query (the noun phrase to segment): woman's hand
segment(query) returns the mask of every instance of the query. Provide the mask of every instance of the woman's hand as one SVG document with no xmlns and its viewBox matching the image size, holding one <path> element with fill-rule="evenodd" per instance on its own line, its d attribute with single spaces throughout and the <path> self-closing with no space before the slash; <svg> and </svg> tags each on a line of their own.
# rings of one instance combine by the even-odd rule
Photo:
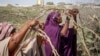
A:
<svg viewBox="0 0 100 56">
<path fill-rule="evenodd" d="M 66 11 L 66 13 L 65 13 L 68 18 L 74 17 L 75 16 L 79 13 L 78 9 L 74 9 Z"/>
<path fill-rule="evenodd" d="M 73 17 L 73 11 L 71 10 L 67 10 L 69 11 L 66 11 L 65 15 L 70 19 Z"/>
<path fill-rule="evenodd" d="M 72 9 L 73 13 L 73 15 L 77 16 L 76 15 L 80 12 L 79 11 L 78 9 Z"/>
<path fill-rule="evenodd" d="M 30 22 L 29 20 L 29 24 L 32 28 L 32 26 L 35 26 L 39 24 L 39 21 L 35 20 L 31 20 Z"/>
</svg>

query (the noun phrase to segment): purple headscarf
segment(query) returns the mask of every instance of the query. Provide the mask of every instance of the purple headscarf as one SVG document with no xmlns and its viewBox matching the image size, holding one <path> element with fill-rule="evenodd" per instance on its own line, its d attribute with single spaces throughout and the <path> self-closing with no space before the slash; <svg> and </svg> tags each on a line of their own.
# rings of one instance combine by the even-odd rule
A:
<svg viewBox="0 0 100 56">
<path fill-rule="evenodd" d="M 48 16 L 46 20 L 45 24 L 44 28 L 45 26 L 44 30 L 48 36 L 49 36 L 51 41 L 56 49 L 58 50 L 59 45 L 58 47 L 59 43 L 59 38 L 60 28 L 58 22 L 57 24 L 57 20 L 60 15 L 60 13 L 58 12 L 53 12 L 55 11 L 51 12 Z M 47 56 L 52 56 L 53 55 L 52 52 L 50 45 L 47 43 L 45 47 L 46 55 Z"/>
</svg>

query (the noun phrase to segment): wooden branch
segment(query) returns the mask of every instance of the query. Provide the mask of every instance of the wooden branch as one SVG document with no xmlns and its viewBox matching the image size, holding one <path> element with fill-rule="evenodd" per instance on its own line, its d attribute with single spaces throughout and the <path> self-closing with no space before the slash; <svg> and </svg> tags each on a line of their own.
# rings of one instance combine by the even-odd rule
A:
<svg viewBox="0 0 100 56">
<path fill-rule="evenodd" d="M 82 35 L 81 40 L 86 52 L 87 52 L 88 56 L 92 56 L 90 54 L 90 52 L 87 47 L 84 40 L 84 35 L 83 31 L 84 33 L 83 29 L 85 29 L 93 33 L 96 37 L 97 38 L 100 40 L 100 36 L 97 34 L 92 30 L 86 27 L 83 27 L 81 23 L 81 25 L 77 25 L 77 24 L 74 19 L 75 18 L 71 17 L 72 18 L 74 22 L 72 23 L 76 24 L 74 26 L 78 27 L 76 28 L 81 28 L 81 30 L 83 34 L 83 37 Z M 80 36 L 79 32 L 78 33 Z"/>
<path fill-rule="evenodd" d="M 100 41 L 100 36 L 92 30 L 88 28 L 81 25 L 76 25 L 78 24 L 74 21 L 73 23 L 75 24 L 75 27 L 83 29 L 87 29 L 85 30 L 89 31 L 95 35 L 97 39 L 98 38 Z M 73 19 L 73 18 L 72 17 L 72 19 Z"/>
<path fill-rule="evenodd" d="M 32 39 L 32 35 L 36 33 L 35 32 L 31 32 L 33 30 L 30 30 L 27 34 L 28 36 L 30 32 L 31 33 L 30 39 L 29 37 L 25 42 L 25 38 L 24 41 L 19 47 L 14 56 L 18 56 L 16 55 L 21 51 L 19 50 L 23 50 L 21 49 L 26 46 L 30 43 Z"/>
<path fill-rule="evenodd" d="M 46 34 L 45 32 L 40 29 L 38 29 L 37 32 L 42 32 L 40 33 L 39 33 L 41 36 L 45 38 L 46 37 L 48 39 L 46 39 L 49 43 L 52 49 L 52 51 L 54 54 L 54 56 L 59 56 L 58 52 L 57 51 L 53 45 L 50 39 Z M 21 49 L 25 46 L 26 46 L 30 43 L 31 39 L 30 39 L 26 41 L 19 47 L 19 48 L 15 54 L 14 56 L 18 56 L 17 55 Z M 41 34 L 41 33 L 42 33 L 43 34 Z"/>
<path fill-rule="evenodd" d="M 81 35 L 79 33 L 78 31 L 78 33 L 81 39 L 81 41 L 84 47 L 86 52 L 87 52 L 88 56 L 92 56 L 90 54 L 90 52 L 87 47 L 83 38 L 85 37 L 82 36 L 81 38 Z M 81 31 L 82 31 L 82 30 L 81 29 Z"/>
</svg>

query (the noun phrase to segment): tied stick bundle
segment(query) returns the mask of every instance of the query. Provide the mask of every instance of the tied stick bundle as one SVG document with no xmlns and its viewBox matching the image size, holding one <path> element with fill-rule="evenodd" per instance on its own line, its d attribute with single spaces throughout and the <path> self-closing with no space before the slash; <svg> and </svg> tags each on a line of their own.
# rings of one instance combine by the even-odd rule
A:
<svg viewBox="0 0 100 56">
<path fill-rule="evenodd" d="M 96 36 L 98 36 L 96 38 L 100 40 L 100 36 L 97 34 L 92 30 L 86 27 L 82 26 L 82 24 L 80 25 L 78 25 L 76 21 L 75 21 L 73 17 L 70 17 L 70 19 L 72 19 L 74 24 L 76 24 L 74 26 L 78 28 L 81 28 L 81 31 L 82 29 L 86 29 L 86 30 L 91 32 L 92 33 Z M 84 37 L 83 36 L 81 37 L 79 32 L 77 32 L 81 39 L 82 45 L 83 43 L 84 48 L 87 53 L 88 56 L 92 56 L 90 54 L 90 52 L 87 47 L 84 40 L 83 39 Z M 80 13 L 79 16 L 79 18 L 81 21 L 80 17 Z M 84 31 L 82 31 L 82 32 L 83 32 Z M 83 35 L 84 35 L 84 34 L 83 33 Z"/>
<path fill-rule="evenodd" d="M 54 55 L 55 56 L 59 56 L 58 52 L 57 51 L 53 45 L 49 37 L 43 30 L 39 29 L 38 28 L 38 32 L 42 32 L 40 33 L 39 33 L 42 37 L 46 38 L 46 39 L 49 43 L 52 49 L 52 51 Z M 42 33 L 42 34 L 41 35 L 41 33 Z"/>
<path fill-rule="evenodd" d="M 16 52 L 14 56 L 18 56 L 17 55 L 23 47 L 28 45 L 32 40 L 30 40 L 34 38 L 32 38 L 32 34 L 31 34 L 30 38 L 23 42 L 20 46 Z M 39 12 L 39 16 L 36 15 L 35 19 L 39 19 L 40 18 L 44 15 L 45 15 L 45 13 L 49 10 L 43 10 Z M 27 36 L 23 39 L 25 40 L 29 34 L 30 33 L 32 33 L 32 27 L 31 27 L 30 31 L 26 34 Z M 32 18 L 32 20 L 33 20 L 33 19 Z M 34 33 L 35 35 L 35 32 Z"/>
<path fill-rule="evenodd" d="M 54 56 L 59 56 L 59 55 L 57 51 L 53 45 L 49 37 L 47 36 L 47 34 L 43 31 L 40 29 L 35 30 L 39 33 L 39 35 L 46 39 L 49 43 L 52 49 L 52 51 L 54 53 Z M 34 43 L 36 39 L 31 40 L 31 38 L 26 41 L 22 44 L 18 51 L 16 52 L 15 56 L 18 54 L 18 52 L 23 48 L 23 46 L 25 46 L 25 45 L 30 44 L 31 41 Z M 26 48 L 26 50 L 24 51 L 26 53 L 28 52 L 29 48 Z M 40 33 L 40 32 L 42 32 Z M 41 34 L 42 33 L 42 34 Z"/>
<path fill-rule="evenodd" d="M 47 38 L 47 40 L 49 43 L 52 49 L 52 51 L 54 54 L 54 56 L 59 56 L 58 52 L 57 51 L 54 47 L 52 43 L 51 42 L 50 38 L 47 36 L 45 32 L 40 29 L 36 29 L 36 28 L 34 29 L 38 32 L 42 32 L 44 34 L 39 33 L 40 35 Z M 28 45 L 29 44 L 31 44 L 35 42 L 36 40 L 35 38 L 35 40 L 32 38 L 29 38 L 29 39 L 25 41 L 25 42 L 21 44 L 14 56 L 18 56 L 17 55 L 23 47 Z M 36 19 L 38 19 L 44 15 L 45 15 L 45 14 L 48 10 L 47 11 L 43 11 L 38 15 L 41 15 L 35 18 Z M 32 48 L 32 45 L 31 47 L 27 48 L 29 47 L 26 47 L 25 53 L 27 53 L 29 49 L 30 48 Z M 31 28 L 29 33 L 32 32 L 32 28 Z M 32 37 L 32 33 L 31 36 Z M 32 39 L 33 39 L 33 40 L 32 41 Z M 30 42 L 31 42 L 32 43 L 30 43 Z"/>
<path fill-rule="evenodd" d="M 31 30 L 28 32 L 30 33 L 30 37 L 25 41 L 21 44 L 20 45 L 14 56 L 17 56 L 20 51 L 21 49 L 22 51 L 22 48 L 27 46 L 33 39 L 32 36 L 36 33 Z"/>
</svg>

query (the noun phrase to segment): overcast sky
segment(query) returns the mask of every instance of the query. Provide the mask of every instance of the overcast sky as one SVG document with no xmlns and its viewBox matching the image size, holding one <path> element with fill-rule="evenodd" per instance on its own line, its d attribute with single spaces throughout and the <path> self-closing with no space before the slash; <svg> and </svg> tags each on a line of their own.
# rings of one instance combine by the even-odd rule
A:
<svg viewBox="0 0 100 56">
<path fill-rule="evenodd" d="M 36 1 L 38 0 L 0 0 L 0 5 L 11 4 L 16 5 L 17 4 L 25 6 L 30 6 L 36 4 Z M 59 2 L 71 3 L 75 3 L 75 4 L 80 2 L 83 3 L 91 2 L 92 3 L 100 3 L 100 0 L 44 0 L 45 3 L 51 1 L 49 2 L 54 2 L 55 4 Z"/>
</svg>

